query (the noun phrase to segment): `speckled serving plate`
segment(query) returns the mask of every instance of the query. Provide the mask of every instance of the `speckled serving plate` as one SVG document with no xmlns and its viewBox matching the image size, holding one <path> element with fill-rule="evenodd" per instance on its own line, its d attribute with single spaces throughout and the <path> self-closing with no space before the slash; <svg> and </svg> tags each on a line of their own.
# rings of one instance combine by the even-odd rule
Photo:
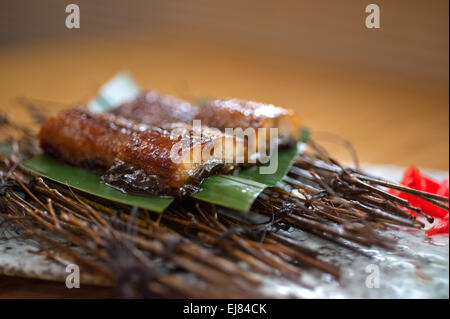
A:
<svg viewBox="0 0 450 319">
<path fill-rule="evenodd" d="M 365 249 L 366 254 L 372 258 L 363 256 L 342 248 L 306 233 L 299 231 L 288 233 L 303 245 L 319 251 L 321 258 L 340 267 L 342 271 L 342 275 L 339 281 L 334 280 L 331 276 L 314 271 L 305 271 L 300 281 L 296 281 L 271 277 L 262 278 L 264 284 L 261 289 L 263 293 L 270 297 L 319 298 L 449 298 L 449 238 L 447 234 L 434 236 L 430 239 L 420 230 L 406 229 L 402 231 L 390 231 L 385 234 L 398 239 L 398 250 L 394 252 L 376 248 Z M 36 253 L 38 246 L 35 242 L 21 238 L 0 239 L 0 274 L 58 281 L 65 281 L 67 274 L 65 270 L 67 262 L 63 260 L 54 261 Z M 399 180 L 404 169 L 396 166 L 376 165 L 363 165 L 368 173 L 395 181 Z M 440 180 L 449 176 L 448 172 L 429 170 L 423 171 Z M 103 284 L 93 276 L 82 276 L 82 283 L 101 285 Z"/>
</svg>

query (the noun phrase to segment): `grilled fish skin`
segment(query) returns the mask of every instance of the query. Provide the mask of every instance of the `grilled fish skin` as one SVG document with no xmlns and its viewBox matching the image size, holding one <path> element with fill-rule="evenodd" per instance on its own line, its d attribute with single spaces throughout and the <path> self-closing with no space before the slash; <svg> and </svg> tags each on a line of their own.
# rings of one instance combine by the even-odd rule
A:
<svg viewBox="0 0 450 319">
<path fill-rule="evenodd" d="M 131 120 L 153 126 L 163 127 L 169 124 L 177 122 L 187 123 L 191 123 L 195 115 L 198 111 L 198 108 L 186 101 L 182 100 L 170 95 L 160 93 L 156 90 L 150 90 L 143 93 L 135 99 L 129 102 L 123 104 L 109 111 L 112 114 L 124 117 Z"/>
<path fill-rule="evenodd" d="M 200 108 L 195 118 L 201 120 L 203 124 L 223 130 L 227 128 L 252 128 L 256 130 L 260 128 L 266 128 L 268 133 L 268 129 L 273 128 L 278 128 L 278 141 L 280 146 L 288 145 L 297 141 L 299 137 L 300 125 L 300 121 L 293 111 L 273 105 L 238 99 L 218 99 L 207 102 L 204 106 Z M 265 139 L 269 141 L 271 135 L 267 134 Z"/>
<path fill-rule="evenodd" d="M 204 106 L 198 107 L 169 95 L 161 94 L 154 90 L 150 90 L 134 100 L 124 104 L 110 111 L 114 114 L 143 123 L 165 128 L 175 122 L 187 123 L 191 124 L 193 120 L 200 120 L 202 125 L 218 129 L 224 131 L 227 127 L 232 129 L 239 128 L 246 129 L 251 128 L 256 131 L 260 128 L 265 128 L 267 133 L 263 140 L 270 141 L 269 128 L 278 128 L 278 145 L 282 147 L 294 144 L 299 139 L 300 121 L 293 111 L 273 105 L 238 99 L 217 99 L 208 101 Z"/>
<path fill-rule="evenodd" d="M 145 192 L 151 194 L 184 194 L 189 185 L 197 185 L 206 177 L 214 173 L 221 172 L 229 173 L 241 165 L 234 159 L 245 156 L 241 154 L 235 155 L 236 150 L 244 150 L 244 141 L 232 136 L 228 137 L 216 130 L 204 132 L 200 135 L 192 134 L 192 128 L 183 123 L 181 131 L 175 133 L 167 130 L 133 122 L 121 117 L 117 117 L 112 114 L 94 113 L 82 108 L 77 108 L 61 112 L 44 123 L 39 134 L 41 148 L 46 152 L 52 154 L 73 165 L 91 168 L 93 163 L 98 166 L 108 170 L 102 178 L 106 182 L 110 184 L 126 185 L 128 189 Z"/>
</svg>

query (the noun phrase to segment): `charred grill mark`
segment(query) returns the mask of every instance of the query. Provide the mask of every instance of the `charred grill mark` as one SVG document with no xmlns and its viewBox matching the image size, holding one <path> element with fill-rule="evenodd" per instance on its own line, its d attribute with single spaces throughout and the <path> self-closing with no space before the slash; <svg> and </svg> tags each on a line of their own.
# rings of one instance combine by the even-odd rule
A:
<svg viewBox="0 0 450 319">
<path fill-rule="evenodd" d="M 126 193 L 151 194 L 157 195 L 163 192 L 168 181 L 161 178 L 155 175 L 146 174 L 142 169 L 137 169 L 132 165 L 118 160 L 106 173 L 101 176 L 102 182 L 119 190 Z"/>
<path fill-rule="evenodd" d="M 222 173 L 226 174 L 235 170 L 234 166 L 219 164 L 205 165 L 196 170 L 190 177 L 188 182 L 179 187 L 173 187 L 168 189 L 168 185 L 170 184 L 170 180 L 159 177 L 161 176 L 148 174 L 141 169 L 137 169 L 131 164 L 126 163 L 122 161 L 117 161 L 106 173 L 101 176 L 101 180 L 106 184 L 119 190 L 126 193 L 149 194 L 156 196 L 169 195 L 180 197 L 191 195 L 199 191 L 201 183 L 209 176 Z"/>
</svg>

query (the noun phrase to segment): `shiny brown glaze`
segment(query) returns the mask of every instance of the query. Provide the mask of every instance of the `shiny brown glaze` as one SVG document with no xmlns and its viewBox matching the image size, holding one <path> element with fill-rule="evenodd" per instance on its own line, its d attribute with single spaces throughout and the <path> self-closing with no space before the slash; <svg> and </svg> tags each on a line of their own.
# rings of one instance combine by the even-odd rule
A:
<svg viewBox="0 0 450 319">
<path fill-rule="evenodd" d="M 239 127 L 244 129 L 250 127 L 257 128 L 262 126 L 263 122 L 266 118 L 274 118 L 282 114 L 286 113 L 286 110 L 269 105 L 236 99 L 228 99 L 222 100 L 218 99 L 207 102 L 201 109 L 195 117 L 210 126 L 223 130 L 226 128 L 235 128 Z"/>
<path fill-rule="evenodd" d="M 141 94 L 140 96 L 135 99 L 109 111 L 110 113 L 122 116 L 128 119 L 154 126 L 163 127 L 167 124 L 176 122 L 191 123 L 198 109 L 194 106 L 187 102 L 169 95 L 163 94 L 155 90 L 151 90 Z"/>
<path fill-rule="evenodd" d="M 112 165 L 121 146 L 131 133 L 120 125 L 114 124 L 114 116 L 105 114 L 101 116 L 87 111 L 81 108 L 76 108 L 70 110 L 64 111 L 46 121 L 43 125 L 40 131 L 39 136 L 41 148 L 45 151 L 63 159 L 72 165 L 83 166 L 88 161 L 92 161 L 103 167 L 108 167 Z"/>
<path fill-rule="evenodd" d="M 94 113 L 82 108 L 75 108 L 61 113 L 49 119 L 42 127 L 39 136 L 41 146 L 44 151 L 60 158 L 73 165 L 89 168 L 93 166 L 100 167 L 108 170 L 102 177 L 103 181 L 124 190 L 131 190 L 153 194 L 184 194 L 189 185 L 200 183 L 202 179 L 215 172 L 228 172 L 234 169 L 233 163 L 227 164 L 220 158 L 209 158 L 197 163 L 191 163 L 187 161 L 175 162 L 171 160 L 171 151 L 182 138 L 188 138 L 189 149 L 182 153 L 184 159 L 189 158 L 193 149 L 198 148 L 208 147 L 225 138 L 222 134 L 217 132 L 200 136 L 191 135 L 192 131 L 184 125 L 182 133 L 175 136 L 169 131 L 140 124 L 110 114 Z"/>
<path fill-rule="evenodd" d="M 194 106 L 189 103 L 168 95 L 161 94 L 156 91 L 148 91 L 136 99 L 110 111 L 111 113 L 125 117 L 125 118 L 152 125 L 166 128 L 175 122 L 179 122 L 192 124 L 193 119 L 200 120 L 202 125 L 218 129 L 223 131 L 227 128 L 241 128 L 244 130 L 248 128 L 258 129 L 259 128 L 278 128 L 278 141 L 280 146 L 287 146 L 298 140 L 299 136 L 300 122 L 296 115 L 290 110 L 272 105 L 237 99 L 219 99 L 210 101 L 200 108 Z M 266 138 L 269 139 L 269 133 Z"/>
<path fill-rule="evenodd" d="M 241 128 L 244 130 L 248 128 L 252 128 L 256 129 L 261 128 L 278 128 L 278 132 L 280 144 L 289 144 L 298 140 L 300 127 L 300 121 L 293 111 L 273 105 L 237 99 L 217 99 L 208 102 L 201 108 L 194 118 L 201 120 L 202 124 L 217 128 L 223 131 L 227 128 Z"/>
</svg>

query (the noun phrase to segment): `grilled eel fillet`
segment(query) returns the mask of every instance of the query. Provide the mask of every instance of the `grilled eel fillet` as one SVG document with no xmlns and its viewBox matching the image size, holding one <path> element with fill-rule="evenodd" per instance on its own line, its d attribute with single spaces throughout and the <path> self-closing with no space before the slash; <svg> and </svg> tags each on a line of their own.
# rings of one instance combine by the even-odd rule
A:
<svg viewBox="0 0 450 319">
<path fill-rule="evenodd" d="M 271 138 L 269 134 L 269 128 L 278 128 L 278 145 L 282 146 L 291 145 L 299 139 L 300 121 L 293 111 L 289 110 L 269 104 L 265 104 L 256 102 L 237 99 L 217 99 L 208 102 L 200 108 L 195 117 L 197 119 L 201 120 L 203 124 L 223 130 L 227 128 L 240 128 L 244 129 L 249 128 L 257 129 L 262 128 L 266 128 L 266 134 L 265 139 L 268 143 Z"/>
<path fill-rule="evenodd" d="M 198 110 L 196 107 L 187 102 L 172 96 L 160 93 L 154 89 L 143 93 L 135 99 L 109 111 L 110 113 L 121 116 L 134 121 L 152 126 L 163 127 L 172 123 L 180 122 L 191 124 Z"/>
<path fill-rule="evenodd" d="M 168 95 L 161 94 L 153 90 L 144 93 L 136 99 L 128 103 L 126 103 L 110 111 L 114 114 L 143 123 L 156 126 L 163 127 L 173 122 L 177 122 L 192 123 L 193 119 L 201 120 L 201 124 L 210 127 L 216 128 L 223 131 L 227 128 L 241 128 L 244 130 L 248 128 L 252 128 L 256 130 L 259 128 L 266 128 L 267 133 L 264 139 L 268 142 L 270 139 L 269 128 L 278 128 L 278 145 L 285 146 L 295 143 L 299 139 L 300 122 L 297 116 L 291 111 L 274 105 L 236 99 L 219 99 L 210 101 L 200 108 L 189 103 Z"/>
<path fill-rule="evenodd" d="M 39 136 L 41 148 L 45 151 L 73 165 L 90 168 L 99 167 L 108 170 L 102 177 L 103 181 L 122 190 L 143 192 L 155 195 L 167 194 L 184 195 L 188 192 L 195 190 L 195 186 L 200 184 L 202 179 L 214 173 L 229 173 L 239 166 L 238 162 L 244 157 L 244 141 L 232 136 L 228 137 L 217 130 L 203 130 L 201 135 L 192 134 L 192 128 L 185 124 L 178 125 L 178 130 L 170 132 L 166 130 L 132 122 L 112 114 L 104 114 L 94 113 L 82 108 L 76 108 L 62 112 L 46 121 L 40 131 Z"/>
</svg>

